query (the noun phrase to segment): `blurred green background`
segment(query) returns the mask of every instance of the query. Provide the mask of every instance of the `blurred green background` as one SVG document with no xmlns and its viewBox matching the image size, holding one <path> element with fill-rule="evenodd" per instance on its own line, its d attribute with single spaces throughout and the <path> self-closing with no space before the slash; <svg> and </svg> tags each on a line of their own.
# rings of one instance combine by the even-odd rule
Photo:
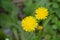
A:
<svg viewBox="0 0 60 40">
<path fill-rule="evenodd" d="M 0 0 L 0 40 L 5 40 L 7 38 L 10 40 L 60 40 L 60 0 L 21 0 L 23 1 L 19 0 L 21 1 L 17 0 L 18 1 L 14 0 Z M 34 15 L 34 12 L 36 8 L 41 7 L 41 6 L 44 7 L 48 8 L 49 14 L 49 15 L 47 19 L 43 21 L 39 21 L 39 24 L 43 25 L 43 28 L 45 29 L 41 30 L 37 30 L 37 29 L 33 32 L 25 32 L 21 27 L 21 20 L 25 17 L 30 15 Z"/>
</svg>

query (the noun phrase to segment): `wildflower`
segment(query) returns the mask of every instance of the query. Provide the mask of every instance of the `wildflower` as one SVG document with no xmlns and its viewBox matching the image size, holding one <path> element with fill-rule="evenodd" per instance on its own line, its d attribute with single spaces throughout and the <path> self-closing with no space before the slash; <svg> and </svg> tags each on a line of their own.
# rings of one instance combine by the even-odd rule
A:
<svg viewBox="0 0 60 40">
<path fill-rule="evenodd" d="M 36 29 L 41 30 L 43 29 L 43 26 L 37 26 L 39 27 Z"/>
<path fill-rule="evenodd" d="M 39 8 L 35 10 L 35 15 L 36 19 L 40 20 L 45 19 L 47 18 L 48 14 L 48 9 L 47 9 L 43 7 Z"/>
<path fill-rule="evenodd" d="M 22 27 L 25 31 L 30 32 L 35 30 L 35 27 L 36 29 L 38 24 L 35 18 L 31 16 L 29 16 L 25 18 L 22 20 Z"/>
</svg>

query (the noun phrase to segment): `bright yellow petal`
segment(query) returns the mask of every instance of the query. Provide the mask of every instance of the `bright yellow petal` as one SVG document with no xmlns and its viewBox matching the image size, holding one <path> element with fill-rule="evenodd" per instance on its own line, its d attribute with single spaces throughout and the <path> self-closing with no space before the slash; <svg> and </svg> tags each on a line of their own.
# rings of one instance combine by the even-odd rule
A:
<svg viewBox="0 0 60 40">
<path fill-rule="evenodd" d="M 22 27 L 25 31 L 30 32 L 35 30 L 35 27 L 36 29 L 38 24 L 35 18 L 31 16 L 29 16 L 25 18 L 22 20 Z"/>
<path fill-rule="evenodd" d="M 35 15 L 36 19 L 40 20 L 45 19 L 47 18 L 48 14 L 48 9 L 47 9 L 43 7 L 39 8 L 35 10 Z"/>
</svg>

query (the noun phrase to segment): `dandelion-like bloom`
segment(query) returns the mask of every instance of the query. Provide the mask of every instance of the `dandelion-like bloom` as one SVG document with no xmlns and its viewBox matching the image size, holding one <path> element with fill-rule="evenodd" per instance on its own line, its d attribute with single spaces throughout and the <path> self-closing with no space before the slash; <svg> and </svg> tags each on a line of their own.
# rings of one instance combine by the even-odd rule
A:
<svg viewBox="0 0 60 40">
<path fill-rule="evenodd" d="M 36 19 L 40 20 L 45 19 L 47 18 L 48 14 L 48 9 L 47 9 L 43 7 L 39 8 L 35 10 L 35 15 Z"/>
<path fill-rule="evenodd" d="M 25 18 L 22 20 L 22 27 L 25 31 L 30 32 L 35 30 L 35 27 L 36 29 L 38 24 L 35 18 L 31 16 L 29 16 Z"/>
<path fill-rule="evenodd" d="M 39 27 L 36 29 L 41 30 L 43 29 L 43 26 L 37 26 Z"/>
</svg>

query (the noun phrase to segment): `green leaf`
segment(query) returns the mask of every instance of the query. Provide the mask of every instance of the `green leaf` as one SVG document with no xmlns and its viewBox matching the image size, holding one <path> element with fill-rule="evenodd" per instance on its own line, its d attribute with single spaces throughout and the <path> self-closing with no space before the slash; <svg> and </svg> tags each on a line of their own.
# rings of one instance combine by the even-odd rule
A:
<svg viewBox="0 0 60 40">
<path fill-rule="evenodd" d="M 57 29 L 58 28 L 57 25 L 52 25 L 52 29 Z"/>
<path fill-rule="evenodd" d="M 32 0 L 28 0 L 24 3 L 26 7 L 24 9 L 26 16 L 29 15 L 27 16 L 32 15 L 32 10 L 33 12 L 32 8 L 33 10 L 32 5 Z"/>
<path fill-rule="evenodd" d="M 0 31 L 0 40 L 5 40 L 6 36 L 7 37 L 2 30 L 1 28 Z"/>
<path fill-rule="evenodd" d="M 53 3 L 52 7 L 55 8 L 59 8 L 59 7 L 58 3 Z"/>
<path fill-rule="evenodd" d="M 57 21 L 56 25 L 57 25 L 60 30 L 60 21 Z"/>
<path fill-rule="evenodd" d="M 8 0 L 4 1 L 2 0 L 2 6 L 7 12 L 8 10 L 8 15 L 11 17 L 12 21 L 16 23 L 18 21 L 18 17 L 17 16 L 19 11 L 18 7 L 13 4 L 12 1 L 6 1 Z"/>
<path fill-rule="evenodd" d="M 45 40 L 51 40 L 51 35 L 45 35 Z"/>
<path fill-rule="evenodd" d="M 6 11 L 11 12 L 12 10 L 12 5 L 13 7 L 12 2 L 5 0 L 7 1 L 2 0 L 2 2 L 1 0 L 2 6 Z"/>
<path fill-rule="evenodd" d="M 9 27 L 13 24 L 11 24 L 12 22 L 9 16 L 2 14 L 0 14 L 0 25 L 3 27 Z"/>
<path fill-rule="evenodd" d="M 52 23 L 53 23 L 57 24 L 58 20 L 58 18 L 53 15 L 52 20 L 51 19 Z"/>
<path fill-rule="evenodd" d="M 55 10 L 57 16 L 60 18 L 60 8 L 59 8 Z"/>
<path fill-rule="evenodd" d="M 58 38 L 56 34 L 56 33 L 52 35 L 52 39 L 50 40 L 58 40 Z"/>
<path fill-rule="evenodd" d="M 17 13 L 18 9 L 17 6 L 14 5 L 11 0 L 2 0 L 1 3 L 3 8 L 10 14 L 14 13 L 13 14 L 15 15 L 19 13 Z"/>
<path fill-rule="evenodd" d="M 59 2 L 60 2 L 60 0 L 56 0 Z"/>
<path fill-rule="evenodd" d="M 43 23 L 43 26 L 45 29 L 48 23 L 52 18 L 52 15 L 50 15 Z"/>
<path fill-rule="evenodd" d="M 19 11 L 18 7 L 14 6 L 13 6 L 12 10 L 9 15 L 14 23 L 16 23 L 18 20 L 18 15 Z"/>
</svg>

